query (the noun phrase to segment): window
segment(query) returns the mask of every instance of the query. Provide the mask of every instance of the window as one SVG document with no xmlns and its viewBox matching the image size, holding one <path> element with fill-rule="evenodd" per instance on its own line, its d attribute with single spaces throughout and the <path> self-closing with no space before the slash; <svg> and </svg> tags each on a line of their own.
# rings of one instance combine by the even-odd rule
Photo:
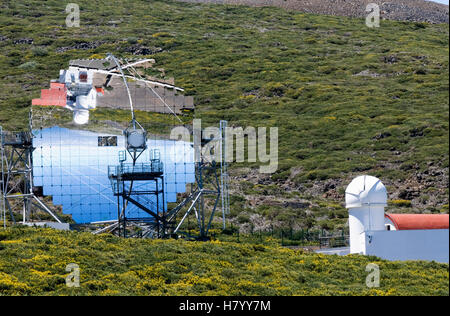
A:
<svg viewBox="0 0 450 316">
<path fill-rule="evenodd" d="M 100 147 L 117 146 L 117 136 L 98 136 L 98 146 Z"/>
<path fill-rule="evenodd" d="M 79 72 L 79 81 L 82 82 L 87 82 L 88 76 L 87 72 L 83 71 Z"/>
</svg>

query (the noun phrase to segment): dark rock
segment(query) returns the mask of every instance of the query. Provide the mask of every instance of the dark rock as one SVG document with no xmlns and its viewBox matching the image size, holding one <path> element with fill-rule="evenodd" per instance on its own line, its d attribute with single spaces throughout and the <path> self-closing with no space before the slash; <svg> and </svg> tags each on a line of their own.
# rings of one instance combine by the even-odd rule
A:
<svg viewBox="0 0 450 316">
<path fill-rule="evenodd" d="M 69 46 L 64 47 L 60 47 L 55 50 L 59 53 L 74 49 L 83 50 L 94 49 L 105 43 L 104 41 L 95 41 L 93 42 L 83 42 L 79 43 Z"/>
<path fill-rule="evenodd" d="M 163 49 L 159 47 L 153 47 L 151 48 L 143 46 L 139 44 L 136 44 L 126 48 L 125 51 L 134 55 L 150 55 L 158 53 L 163 51 Z"/>
<path fill-rule="evenodd" d="M 284 202 L 283 206 L 295 209 L 301 209 L 308 208 L 310 205 L 310 203 L 306 202 Z"/>
<path fill-rule="evenodd" d="M 410 137 L 420 137 L 424 135 L 423 129 L 413 128 L 415 129 L 413 129 L 409 131 L 410 133 Z"/>
<path fill-rule="evenodd" d="M 384 59 L 384 63 L 386 63 L 391 64 L 396 63 L 398 62 L 398 58 L 396 56 L 392 55 L 388 56 L 384 56 L 383 61 Z"/>
<path fill-rule="evenodd" d="M 20 39 L 14 40 L 14 44 L 26 44 L 30 45 L 34 43 L 33 42 L 34 40 L 30 38 L 22 38 Z"/>
<path fill-rule="evenodd" d="M 270 178 L 262 178 L 258 179 L 257 183 L 260 185 L 268 185 L 272 184 L 272 182 Z"/>
<path fill-rule="evenodd" d="M 373 137 L 372 139 L 377 140 L 383 139 L 388 137 L 392 136 L 392 134 L 388 132 L 382 132 L 384 133 L 380 133 Z"/>
<path fill-rule="evenodd" d="M 337 187 L 337 183 L 333 180 L 330 181 L 324 184 L 323 188 L 323 192 L 327 192 L 327 191 L 335 189 Z"/>
<path fill-rule="evenodd" d="M 428 57 L 422 55 L 420 56 L 412 56 L 414 59 L 419 60 L 424 60 Z"/>
<path fill-rule="evenodd" d="M 401 199 L 408 200 L 412 200 L 420 195 L 420 192 L 416 189 L 412 189 L 408 188 L 400 191 L 398 197 Z"/>
</svg>

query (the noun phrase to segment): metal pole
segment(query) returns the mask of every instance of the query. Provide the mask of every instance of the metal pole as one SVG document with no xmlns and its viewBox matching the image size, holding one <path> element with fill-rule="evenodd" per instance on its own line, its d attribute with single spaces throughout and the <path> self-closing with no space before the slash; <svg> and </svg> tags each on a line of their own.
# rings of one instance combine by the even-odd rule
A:
<svg viewBox="0 0 450 316">
<path fill-rule="evenodd" d="M 4 154 L 5 156 L 3 141 L 3 130 L 1 126 L 0 127 L 0 151 L 1 169 L 0 190 L 0 195 L 1 193 L 0 200 L 1 204 L 0 205 L 0 212 L 1 218 L 3 221 L 3 227 L 6 228 L 6 212 L 5 193 L 4 172 Z"/>
<path fill-rule="evenodd" d="M 191 205 L 182 219 L 176 228 L 174 232 L 175 233 L 177 232 L 183 223 L 186 217 L 188 216 L 192 209 L 193 208 L 195 209 L 194 205 L 195 205 L 198 199 L 202 194 L 202 191 L 199 191 L 197 194 L 197 196 L 193 201 Z"/>
<path fill-rule="evenodd" d="M 29 193 L 31 197 L 35 194 L 33 194 L 32 171 L 32 153 L 33 149 L 32 144 L 31 146 L 27 146 L 26 150 L 25 165 L 25 179 L 26 177 L 24 192 Z M 31 220 L 31 200 L 29 197 L 25 197 L 24 201 L 25 211 L 25 216 L 24 218 L 25 222 Z M 30 139 L 32 135 L 30 132 Z"/>
<path fill-rule="evenodd" d="M 221 181 L 221 190 L 222 206 L 223 228 L 224 230 L 226 227 L 226 215 L 229 210 L 229 204 L 228 183 L 227 160 L 226 161 L 227 155 L 226 156 L 227 148 L 227 142 L 226 135 L 227 121 L 221 120 L 220 122 L 221 140 L 220 147 L 220 151 Z"/>
<path fill-rule="evenodd" d="M 113 60 L 121 74 L 126 88 L 128 94 L 130 107 L 131 111 L 132 119 L 133 123 L 135 121 L 134 110 L 131 95 L 128 84 L 122 69 L 119 63 L 115 57 L 114 55 L 110 54 L 107 56 L 109 57 Z"/>
<path fill-rule="evenodd" d="M 142 77 L 134 68 L 135 67 L 130 66 L 130 67 L 133 71 L 145 84 L 162 102 L 172 113 L 178 120 L 181 124 L 182 122 L 182 121 L 176 114 L 172 109 L 164 100 Z"/>
<path fill-rule="evenodd" d="M 163 214 L 162 218 L 163 218 L 165 224 L 167 224 L 166 221 L 166 212 L 165 199 L 164 182 L 164 176 L 161 177 L 162 193 L 162 202 Z M 165 226 L 164 231 L 164 235 L 167 228 Z"/>
<path fill-rule="evenodd" d="M 158 178 L 155 178 L 156 188 L 155 193 L 156 191 L 156 213 L 159 217 L 159 210 L 160 212 L 159 203 L 159 193 Z M 160 237 L 161 238 L 164 233 L 165 226 L 164 223 L 164 218 L 162 224 L 162 229 L 163 233 L 161 235 L 160 231 L 161 229 L 159 224 L 159 220 L 157 220 L 158 222 L 158 237 Z"/>
<path fill-rule="evenodd" d="M 117 175 L 117 181 L 116 179 L 117 186 L 116 191 L 117 189 L 117 202 L 118 222 L 118 234 L 120 238 L 120 235 L 121 215 L 120 196 L 120 193 L 119 195 L 120 190 L 120 186 L 118 172 Z"/>
<path fill-rule="evenodd" d="M 34 195 L 33 196 L 33 197 L 41 207 L 45 209 L 58 223 L 62 223 L 62 222 L 48 207 Z"/>
</svg>

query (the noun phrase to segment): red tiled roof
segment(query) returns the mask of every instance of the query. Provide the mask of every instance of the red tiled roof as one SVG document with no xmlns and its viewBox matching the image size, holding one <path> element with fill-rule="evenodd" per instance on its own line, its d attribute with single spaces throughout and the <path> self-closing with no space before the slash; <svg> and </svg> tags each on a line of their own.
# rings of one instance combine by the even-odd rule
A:
<svg viewBox="0 0 450 316">
<path fill-rule="evenodd" d="M 385 216 L 393 222 L 397 230 L 409 230 L 432 229 L 449 229 L 449 214 L 385 214 Z"/>
</svg>

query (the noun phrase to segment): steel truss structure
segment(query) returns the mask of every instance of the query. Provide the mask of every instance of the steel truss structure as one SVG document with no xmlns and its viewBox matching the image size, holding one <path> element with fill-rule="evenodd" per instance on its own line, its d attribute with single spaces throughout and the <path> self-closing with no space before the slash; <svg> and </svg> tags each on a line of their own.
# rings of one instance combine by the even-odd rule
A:
<svg viewBox="0 0 450 316">
<path fill-rule="evenodd" d="M 108 173 L 114 193 L 117 197 L 118 215 L 118 220 L 96 223 L 95 224 L 109 224 L 94 233 L 113 232 L 124 237 L 139 237 L 164 238 L 181 234 L 191 237 L 189 233 L 183 231 L 183 225 L 190 214 L 194 214 L 199 232 L 194 237 L 203 240 L 208 239 L 213 219 L 221 202 L 223 225 L 224 229 L 226 216 L 229 212 L 228 174 L 225 153 L 226 143 L 225 130 L 227 125 L 226 121 L 220 121 L 220 128 L 221 136 L 216 139 L 206 139 L 202 137 L 200 148 L 209 142 L 218 142 L 219 156 L 219 161 L 200 155 L 195 164 L 195 183 L 192 184 L 190 193 L 182 202 L 172 209 L 166 212 L 164 197 L 164 182 L 163 165 L 159 158 L 152 159 L 149 163 L 136 164 L 136 159 L 131 163 L 125 163 L 122 159 L 119 166 L 109 166 Z M 32 164 L 32 155 L 33 149 L 31 132 L 20 132 L 14 133 L 2 131 L 0 126 L 0 162 L 1 166 L 0 189 L 0 217 L 5 227 L 7 212 L 11 219 L 15 223 L 14 213 L 22 212 L 22 223 L 31 222 L 35 210 L 47 212 L 58 224 L 63 222 L 34 192 L 33 187 Z M 127 208 L 129 203 L 150 214 L 151 218 L 134 218 L 127 215 Z M 155 190 L 144 189 L 139 185 L 139 181 L 153 182 Z M 137 228 L 138 233 L 127 233 L 130 226 Z M 194 140 L 194 147 L 199 145 Z M 181 219 L 176 219 L 182 214 Z"/>
<path fill-rule="evenodd" d="M 102 222 L 97 224 L 111 224 L 95 232 L 102 233 L 108 231 L 113 232 L 122 237 L 142 237 L 161 238 L 176 237 L 182 235 L 200 240 L 209 240 L 211 225 L 221 202 L 223 227 L 225 230 L 226 216 L 229 212 L 229 201 L 227 163 L 225 155 L 226 137 L 225 129 L 227 125 L 227 121 L 220 121 L 220 137 L 215 139 L 206 139 L 202 137 L 199 141 L 194 140 L 194 147 L 199 148 L 199 154 L 195 164 L 195 183 L 191 184 L 191 190 L 187 197 L 174 208 L 166 212 L 164 197 L 164 183 L 163 164 L 160 160 L 158 155 L 148 163 L 135 164 L 136 162 L 126 164 L 122 159 L 120 165 L 109 167 L 108 174 L 114 193 L 117 197 L 118 221 Z M 191 214 L 194 214 L 198 230 L 198 234 L 192 235 L 183 229 L 183 225 Z M 201 148 L 208 143 L 217 142 L 218 155 L 214 156 L 218 161 L 210 156 L 201 154 Z M 128 202 L 151 216 L 146 218 L 134 218 L 128 216 Z M 154 190 L 140 189 L 139 181 L 154 182 Z M 138 233 L 133 233 L 130 227 L 138 229 Z M 181 219 L 176 219 L 182 214 Z"/>
<path fill-rule="evenodd" d="M 136 163 L 139 157 L 147 148 L 147 132 L 135 118 L 134 109 L 127 78 L 144 81 L 131 64 L 124 65 L 110 53 L 107 58 L 116 65 L 115 76 L 121 76 L 128 95 L 131 117 L 130 127 L 123 131 L 126 142 L 126 150 L 132 158 L 132 163 L 125 163 L 126 155 L 125 150 L 119 158 L 119 165 L 108 166 L 108 175 L 114 195 L 117 199 L 117 219 L 93 223 L 104 226 L 93 233 L 113 232 L 124 237 L 142 237 L 159 238 L 176 237 L 180 234 L 201 240 L 207 240 L 220 202 L 222 210 L 222 223 L 224 230 L 226 216 L 229 212 L 228 174 L 227 161 L 225 156 L 227 121 L 220 121 L 220 137 L 207 138 L 203 136 L 201 130 L 193 133 L 195 157 L 195 180 L 187 197 L 170 211 L 165 200 L 163 164 L 159 157 L 153 157 L 149 163 Z M 31 221 L 34 216 L 33 209 L 46 212 L 59 223 L 63 221 L 34 193 L 32 156 L 33 150 L 32 120 L 30 119 L 29 132 L 7 133 L 0 128 L 0 147 L 1 163 L 0 186 L 0 216 L 6 226 L 6 212 L 10 214 L 11 220 L 15 222 L 16 207 L 21 207 L 23 224 Z M 198 229 L 198 234 L 192 235 L 185 231 L 185 221 L 194 213 Z M 144 218 L 133 217 L 129 208 L 131 205 L 150 215 Z M 214 143 L 217 150 L 214 156 L 203 153 L 202 147 Z M 181 122 L 177 115 L 152 87 L 146 83 L 147 87 L 167 106 L 172 114 Z M 123 69 L 129 69 L 131 75 L 125 75 Z"/>
<path fill-rule="evenodd" d="M 162 162 L 158 159 L 152 159 L 150 163 L 143 163 L 139 164 L 131 163 L 126 164 L 122 162 L 119 166 L 109 166 L 108 174 L 113 190 L 115 196 L 117 196 L 118 218 L 117 225 L 112 226 L 121 237 L 127 237 L 127 223 L 139 227 L 141 237 L 145 237 L 150 236 L 160 238 L 166 236 L 167 224 L 164 208 L 165 203 L 164 198 L 164 178 Z M 152 217 L 140 218 L 132 217 L 128 216 L 128 202 L 149 214 Z M 149 189 L 148 183 L 154 183 L 154 189 Z M 144 181 L 148 184 L 144 186 L 139 185 L 139 181 Z M 152 196 L 156 197 L 154 202 Z"/>
<path fill-rule="evenodd" d="M 33 221 L 33 215 L 37 216 L 37 211 L 42 211 L 49 214 L 57 223 L 62 223 L 62 220 L 42 201 L 36 195 L 33 190 L 32 161 L 32 154 L 33 150 L 32 139 L 33 136 L 31 132 L 24 131 L 15 133 L 3 131 L 0 126 L 0 157 L 1 161 L 0 188 L 0 209 L 4 228 L 6 225 L 6 216 L 7 210 L 14 225 L 16 221 L 14 213 L 22 212 L 22 223 L 25 224 Z"/>
<path fill-rule="evenodd" d="M 219 137 L 210 139 L 204 137 L 202 132 L 196 137 L 194 130 L 194 146 L 196 154 L 195 173 L 195 182 L 191 187 L 191 192 L 187 198 L 169 213 L 170 214 L 169 221 L 175 221 L 176 216 L 181 213 L 185 206 L 189 206 L 173 231 L 174 234 L 181 233 L 191 237 L 189 233 L 182 231 L 183 224 L 191 213 L 194 213 L 198 228 L 199 233 L 195 238 L 201 240 L 206 240 L 210 238 L 209 232 L 220 201 L 222 205 L 222 225 L 225 230 L 226 221 L 226 216 L 229 212 L 229 204 L 228 179 L 227 162 L 225 153 L 226 143 L 226 133 L 227 121 L 220 121 L 220 133 Z M 213 155 L 203 152 L 203 147 L 209 143 L 216 143 L 207 147 L 214 148 L 219 151 Z M 209 213 L 205 203 L 207 199 L 211 201 L 212 206 Z"/>
</svg>

